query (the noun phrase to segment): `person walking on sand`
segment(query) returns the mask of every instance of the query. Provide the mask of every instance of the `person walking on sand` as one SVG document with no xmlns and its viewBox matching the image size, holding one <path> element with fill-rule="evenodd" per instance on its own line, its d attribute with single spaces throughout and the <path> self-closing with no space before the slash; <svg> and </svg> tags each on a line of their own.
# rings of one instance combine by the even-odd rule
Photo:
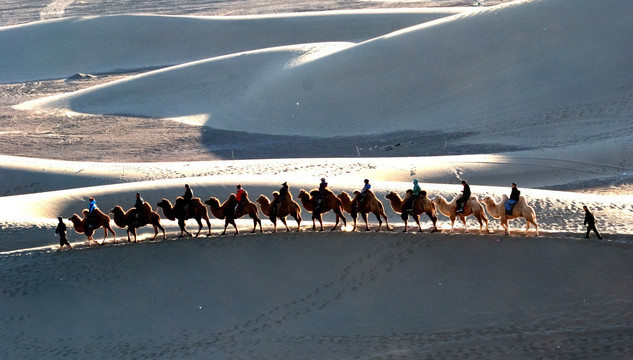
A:
<svg viewBox="0 0 633 360">
<path fill-rule="evenodd" d="M 588 208 L 585 204 L 582 209 L 585 211 L 585 216 L 584 223 L 587 227 L 586 235 L 585 238 L 589 238 L 590 231 L 594 231 L 598 238 L 598 239 L 602 240 L 602 237 L 598 231 L 595 225 L 595 218 L 591 211 L 590 212 Z"/>
<path fill-rule="evenodd" d="M 464 210 L 464 204 L 467 202 L 471 195 L 471 193 L 469 185 L 466 180 L 462 180 L 461 182 L 463 186 L 462 194 L 461 197 L 456 200 L 457 209 L 456 212 L 461 214 Z"/>
<path fill-rule="evenodd" d="M 66 236 L 67 227 L 63 221 L 62 217 L 58 217 L 59 222 L 55 231 L 55 233 L 59 235 L 60 239 L 60 249 L 61 251 L 66 244 L 71 250 L 73 248 L 72 247 L 69 243 Z"/>
</svg>

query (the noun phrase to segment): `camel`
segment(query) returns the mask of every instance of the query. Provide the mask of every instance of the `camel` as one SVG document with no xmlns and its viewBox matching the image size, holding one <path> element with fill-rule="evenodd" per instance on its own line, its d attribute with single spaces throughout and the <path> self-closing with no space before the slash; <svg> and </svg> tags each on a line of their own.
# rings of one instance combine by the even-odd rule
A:
<svg viewBox="0 0 633 360">
<path fill-rule="evenodd" d="M 290 215 L 294 218 L 297 223 L 297 232 L 301 232 L 301 227 L 300 225 L 302 220 L 301 213 L 301 209 L 298 203 L 293 200 L 289 192 L 286 200 L 281 206 L 277 214 L 272 214 L 270 210 L 271 202 L 265 195 L 261 194 L 257 200 L 257 202 L 260 206 L 262 213 L 270 218 L 274 225 L 274 229 L 273 232 L 277 232 L 277 224 L 276 219 L 278 218 L 285 226 L 287 231 L 290 231 L 285 218 Z M 275 191 L 272 196 L 275 203 L 278 196 L 279 196 L 279 192 Z"/>
<path fill-rule="evenodd" d="M 190 204 L 185 207 L 185 211 L 179 210 L 183 208 L 181 205 L 184 200 L 182 197 L 178 197 L 175 204 L 172 206 L 171 202 L 167 199 L 163 198 L 162 201 L 157 204 L 157 207 L 161 207 L 166 218 L 173 221 L 177 221 L 181 231 L 180 237 L 183 237 L 185 233 L 192 237 L 192 234 L 185 229 L 185 220 L 194 218 L 199 225 L 199 229 L 195 237 L 198 237 L 203 227 L 201 219 L 204 219 L 208 227 L 208 232 L 207 236 L 211 236 L 211 227 L 206 206 L 202 202 L 199 197 L 193 198 Z"/>
<path fill-rule="evenodd" d="M 97 208 L 93 210 L 95 212 L 94 217 L 93 227 L 88 227 L 87 220 L 88 210 L 84 209 L 82 212 L 84 219 L 80 218 L 77 214 L 73 214 L 68 220 L 72 222 L 75 231 L 80 234 L 85 234 L 88 238 L 88 245 L 91 246 L 91 241 L 95 241 L 97 244 L 102 245 L 104 244 L 108 235 L 108 230 L 113 234 L 113 243 L 116 243 L 116 234 L 110 224 L 110 217 Z M 104 240 L 100 243 L 93 239 L 93 232 L 102 226 L 104 229 Z"/>
<path fill-rule="evenodd" d="M 239 213 L 234 213 L 236 203 L 235 194 L 230 194 L 229 198 L 221 205 L 220 202 L 217 198 L 211 197 L 203 203 L 209 205 L 212 215 L 218 219 L 225 219 L 225 225 L 222 235 L 225 235 L 229 224 L 233 225 L 235 229 L 235 236 L 239 233 L 235 222 L 235 218 L 239 218 L 247 214 L 253 219 L 253 228 L 251 233 L 255 233 L 258 223 L 260 228 L 260 232 L 263 232 L 260 219 L 258 215 L 258 210 L 256 204 L 251 202 L 247 197 Z"/>
<path fill-rule="evenodd" d="M 357 225 L 357 214 L 360 213 L 366 225 L 365 232 L 370 230 L 368 223 L 368 214 L 373 213 L 379 222 L 379 226 L 377 231 L 380 231 L 382 224 L 381 215 L 385 220 L 387 230 L 393 230 L 389 225 L 387 216 L 384 210 L 384 206 L 371 190 L 367 190 L 367 198 L 362 203 L 358 203 L 358 199 L 360 195 L 360 191 L 356 190 L 354 193 L 354 199 L 350 198 L 349 194 L 344 191 L 339 194 L 338 197 L 341 201 L 342 209 L 351 214 L 354 221 L 353 230 L 355 232 Z M 361 205 L 357 208 L 356 204 Z"/>
<path fill-rule="evenodd" d="M 456 203 L 457 197 L 453 199 L 450 203 L 441 195 L 437 195 L 433 200 L 440 212 L 450 218 L 451 222 L 451 228 L 450 233 L 453 233 L 454 229 L 454 223 L 456 218 L 459 217 L 464 225 L 466 234 L 469 232 L 465 218 L 472 214 L 478 221 L 480 225 L 479 234 L 481 234 L 483 230 L 483 224 L 485 221 L 486 232 L 490 233 L 488 226 L 488 220 L 482 205 L 479 202 L 476 197 L 471 196 L 464 205 L 463 212 L 459 214 L 456 212 L 457 208 L 457 204 Z"/>
<path fill-rule="evenodd" d="M 128 242 L 131 242 L 130 235 L 130 231 L 134 236 L 134 242 L 137 243 L 137 234 L 136 229 L 147 225 L 152 225 L 155 232 L 154 237 L 150 240 L 155 240 L 158 234 L 158 228 L 162 231 L 164 241 L 166 238 L 165 229 L 160 223 L 160 215 L 156 212 L 152 210 L 151 206 L 148 202 L 144 202 L 144 209 L 138 219 L 136 217 L 136 209 L 132 208 L 125 212 L 122 207 L 118 205 L 111 210 L 115 224 L 121 228 L 126 228 L 128 238 Z"/>
<path fill-rule="evenodd" d="M 322 215 L 323 214 L 333 210 L 336 216 L 336 222 L 331 231 L 335 230 L 339 223 L 339 219 L 342 219 L 344 228 L 346 225 L 346 220 L 343 214 L 342 215 L 341 201 L 334 193 L 329 190 L 326 190 L 326 195 L 320 210 L 316 210 L 315 204 L 319 193 L 319 189 L 313 189 L 309 193 L 302 189 L 300 189 L 299 198 L 303 206 L 307 211 L 312 213 L 313 226 L 313 230 L 316 230 L 315 220 L 318 219 L 320 224 L 320 231 L 324 230 L 323 226 Z"/>
<path fill-rule="evenodd" d="M 435 205 L 427 196 L 426 190 L 421 192 L 413 207 L 413 211 L 409 211 L 405 208 L 407 204 L 409 197 L 413 195 L 412 190 L 408 189 L 403 200 L 397 193 L 393 192 L 393 191 L 386 195 L 386 199 L 390 200 L 390 204 L 392 208 L 396 213 L 400 213 L 405 225 L 404 232 L 407 232 L 408 228 L 408 220 L 410 212 L 418 226 L 418 229 L 421 233 L 423 231 L 420 224 L 420 214 L 426 213 L 433 222 L 433 230 L 430 232 L 436 232 L 438 231 L 436 223 L 437 223 L 436 209 Z"/>
<path fill-rule="evenodd" d="M 536 236 L 539 236 L 538 226 L 534 209 L 528 205 L 526 198 L 524 196 L 520 196 L 519 201 L 514 205 L 511 216 L 506 214 L 505 203 L 508 199 L 508 196 L 504 194 L 500 202 L 498 204 L 492 196 L 486 196 L 483 201 L 489 214 L 494 218 L 499 219 L 506 235 L 509 235 L 508 223 L 508 219 L 512 219 L 522 217 L 526 219 L 526 224 L 527 226 L 525 234 L 526 236 L 530 228 L 531 223 L 534 227 L 536 232 Z"/>
</svg>

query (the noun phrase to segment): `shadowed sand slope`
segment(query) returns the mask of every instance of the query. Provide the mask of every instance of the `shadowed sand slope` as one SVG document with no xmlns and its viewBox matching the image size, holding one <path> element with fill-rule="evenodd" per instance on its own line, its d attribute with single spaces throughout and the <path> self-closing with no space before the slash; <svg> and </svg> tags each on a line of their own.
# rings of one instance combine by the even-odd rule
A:
<svg viewBox="0 0 633 360">
<path fill-rule="evenodd" d="M 178 357 L 226 359 L 303 359 L 386 356 L 406 357 L 516 359 L 531 357 L 626 357 L 631 354 L 633 315 L 630 295 L 633 264 L 630 248 L 554 239 L 516 239 L 500 242 L 485 237 L 391 234 L 304 234 L 248 236 L 208 240 L 165 241 L 138 246 L 114 246 L 56 254 L 36 251 L 20 255 L 3 255 L 1 261 L 0 342 L 11 358 L 66 357 L 117 358 L 130 356 L 157 359 Z"/>
</svg>

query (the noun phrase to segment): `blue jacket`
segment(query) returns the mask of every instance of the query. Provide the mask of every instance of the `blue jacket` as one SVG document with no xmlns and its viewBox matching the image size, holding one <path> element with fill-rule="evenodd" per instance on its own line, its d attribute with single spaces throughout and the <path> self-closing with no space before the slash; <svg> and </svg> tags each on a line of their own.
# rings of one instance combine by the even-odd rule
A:
<svg viewBox="0 0 633 360">
<path fill-rule="evenodd" d="M 96 201 L 97 200 L 92 200 L 89 204 L 89 214 L 92 214 L 93 210 L 97 208 Z"/>
</svg>

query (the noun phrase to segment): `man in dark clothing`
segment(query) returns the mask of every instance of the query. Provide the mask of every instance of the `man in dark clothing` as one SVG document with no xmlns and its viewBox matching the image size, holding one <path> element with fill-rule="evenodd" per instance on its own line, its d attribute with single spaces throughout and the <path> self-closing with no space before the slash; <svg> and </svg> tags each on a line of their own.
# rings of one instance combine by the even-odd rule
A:
<svg viewBox="0 0 633 360">
<path fill-rule="evenodd" d="M 590 212 L 587 206 L 583 206 L 585 213 L 584 225 L 587 225 L 587 229 L 585 238 L 589 238 L 590 231 L 594 231 L 598 237 L 598 239 L 602 240 L 602 238 L 595 225 L 595 219 L 594 215 Z"/>
<path fill-rule="evenodd" d="M 64 222 L 63 221 L 62 217 L 58 217 L 58 221 L 59 221 L 58 225 L 55 231 L 56 234 L 59 234 L 60 240 L 60 249 L 61 251 L 66 244 L 71 250 L 73 248 L 72 247 L 67 240 L 66 233 L 67 228 Z"/>
<path fill-rule="evenodd" d="M 520 196 L 520 192 L 517 187 L 517 184 L 513 182 L 512 185 L 512 189 L 510 197 L 506 202 L 505 204 L 506 210 L 506 212 L 509 216 L 512 212 L 512 208 L 519 200 Z"/>
<path fill-rule="evenodd" d="M 325 198 L 326 196 L 326 190 L 328 186 L 328 184 L 325 179 L 326 178 L 320 178 L 321 181 L 319 185 L 319 194 L 316 200 L 315 206 L 315 210 L 320 211 L 322 210 L 322 206 Z"/>
<path fill-rule="evenodd" d="M 279 195 L 273 207 L 273 214 L 270 214 L 276 216 L 279 212 L 281 207 L 284 202 L 289 190 L 289 187 L 286 182 L 285 181 L 279 191 Z"/>
<path fill-rule="evenodd" d="M 188 184 L 186 184 L 185 187 L 186 190 L 184 195 L 183 196 L 184 201 L 187 206 L 189 203 L 193 198 L 193 192 Z"/>
<path fill-rule="evenodd" d="M 456 212 L 461 214 L 464 210 L 464 204 L 467 202 L 471 195 L 469 184 L 467 184 L 466 180 L 462 180 L 461 182 L 463 186 L 462 194 L 461 197 L 456 200 L 457 209 Z"/>
<path fill-rule="evenodd" d="M 143 210 L 144 202 L 143 198 L 141 197 L 140 193 L 136 192 L 136 198 L 134 206 L 135 210 L 134 214 L 135 216 L 135 223 L 138 224 Z"/>
</svg>

